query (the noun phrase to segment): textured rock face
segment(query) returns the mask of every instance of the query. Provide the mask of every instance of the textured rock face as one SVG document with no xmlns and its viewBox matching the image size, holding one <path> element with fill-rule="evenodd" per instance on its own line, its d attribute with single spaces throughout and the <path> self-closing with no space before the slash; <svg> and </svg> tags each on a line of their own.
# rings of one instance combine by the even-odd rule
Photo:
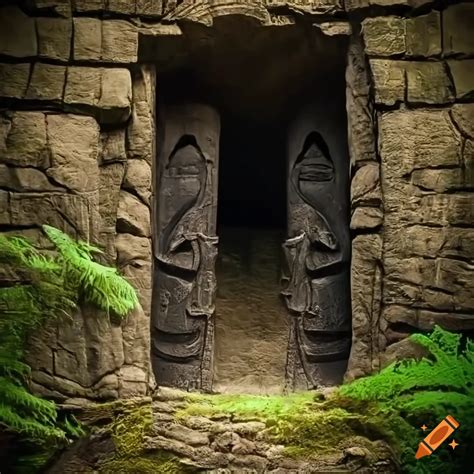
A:
<svg viewBox="0 0 474 474">
<path fill-rule="evenodd" d="M 27 63 L 0 67 L 0 74 L 5 80 L 0 87 L 1 96 L 47 104 L 46 110 L 20 110 L 2 111 L 0 119 L 0 224 L 9 226 L 43 246 L 45 242 L 38 229 L 42 224 L 50 224 L 104 249 L 104 260 L 109 264 L 116 264 L 138 289 L 141 305 L 120 324 L 90 307 L 80 308 L 71 319 L 57 325 L 53 323 L 33 336 L 29 342 L 28 360 L 32 368 L 32 388 L 39 393 L 61 401 L 71 398 L 106 399 L 144 395 L 150 388 L 149 353 L 149 327 L 151 275 L 150 206 L 151 184 L 151 167 L 145 160 L 134 159 L 129 167 L 125 164 L 128 158 L 125 121 L 131 113 L 133 102 L 131 74 L 126 68 L 108 69 L 37 62 L 31 68 Z M 37 18 L 40 56 L 58 61 L 69 61 L 72 28 L 71 19 L 53 18 Z M 126 226 L 127 234 L 120 234 L 123 217 L 120 196 L 124 193 L 132 199 L 132 208 L 125 206 L 133 225 Z M 140 88 L 143 81 L 153 85 L 152 69 L 144 68 L 135 72 L 135 87 Z M 146 102 L 149 110 L 153 110 L 154 90 L 149 88 L 136 99 L 142 108 Z M 152 137 L 141 147 L 145 157 L 152 157 Z M 2 14 L 14 12 L 13 17 L 26 21 L 16 10 L 3 9 Z M 4 51 L 12 56 L 19 54 L 17 45 Z M 15 276 L 2 271 L 0 278 L 14 281 Z M 149 133 L 153 136 L 154 119 L 149 114 Z M 133 195 L 121 190 L 122 186 L 144 200 L 140 201 Z M 144 170 L 134 164 L 144 162 Z M 109 128 L 100 130 L 105 122 Z M 132 127 L 133 120 L 126 125 Z"/>
<path fill-rule="evenodd" d="M 349 436 L 345 433 L 331 435 L 336 441 L 330 445 L 330 452 L 321 452 L 321 448 L 308 447 L 308 438 L 304 437 L 298 446 L 298 437 L 289 438 L 287 445 L 272 437 L 272 426 L 263 417 L 238 414 L 235 419 L 228 413 L 205 413 L 206 402 L 212 402 L 212 396 L 201 405 L 201 414 L 187 414 L 186 410 L 200 403 L 191 401 L 185 392 L 163 388 L 149 398 L 142 398 L 99 406 L 78 407 L 70 403 L 69 408 L 74 409 L 77 417 L 91 427 L 91 435 L 66 449 L 46 472 L 50 474 L 71 474 L 79 472 L 189 472 L 250 473 L 254 474 L 273 473 L 289 474 L 293 473 L 364 472 L 387 474 L 399 472 L 393 451 L 385 441 L 358 436 Z M 114 416 L 119 416 L 120 424 L 129 436 L 114 432 L 111 440 L 110 424 Z M 287 454 L 294 447 L 304 453 Z M 287 400 L 289 406 L 295 401 Z M 361 426 L 361 432 L 367 427 Z"/>
<path fill-rule="evenodd" d="M 429 0 L 317 0 L 231 2 L 177 2 L 165 0 L 35 0 L 0 7 L 0 230 L 15 230 L 39 238 L 38 226 L 48 223 L 104 248 L 104 261 L 117 265 L 138 289 L 142 306 L 119 326 L 87 308 L 77 313 L 71 323 L 46 329 L 31 340 L 34 389 L 62 400 L 73 397 L 108 398 L 145 393 L 149 382 L 149 323 L 152 281 L 151 206 L 153 202 L 152 176 L 155 172 L 155 78 L 152 67 L 145 66 L 144 40 L 156 55 L 167 41 L 181 41 L 185 35 L 179 25 L 186 22 L 220 28 L 226 21 L 237 18 L 251 25 L 291 28 L 298 17 L 306 15 L 318 24 L 318 34 L 349 34 L 345 17 L 352 22 L 353 35 L 348 39 L 346 85 L 349 150 L 351 158 L 352 304 L 353 345 L 347 377 L 357 377 L 378 368 L 380 363 L 398 357 L 407 348 L 398 342 L 410 332 L 431 329 L 435 323 L 456 331 L 472 330 L 474 305 L 473 282 L 474 96 L 474 38 L 472 31 L 474 4 L 467 2 L 435 4 Z M 169 58 L 178 52 L 173 45 Z M 250 448 L 241 442 L 242 453 Z"/>
</svg>

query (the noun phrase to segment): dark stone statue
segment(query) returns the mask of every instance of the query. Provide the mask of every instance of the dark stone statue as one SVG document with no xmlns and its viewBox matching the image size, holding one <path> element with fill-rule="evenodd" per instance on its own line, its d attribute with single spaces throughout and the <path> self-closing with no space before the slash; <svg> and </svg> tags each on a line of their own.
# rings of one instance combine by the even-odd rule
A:
<svg viewBox="0 0 474 474">
<path fill-rule="evenodd" d="M 341 145 L 333 155 L 323 135 L 315 128 L 319 123 L 304 116 L 297 123 L 290 134 L 288 190 L 288 227 L 289 237 L 283 246 L 287 264 L 283 279 L 285 287 L 282 293 L 293 321 L 291 329 L 287 379 L 290 389 L 315 387 L 340 383 L 346 369 L 351 343 L 350 260 L 350 240 L 347 204 L 348 191 L 349 163 Z M 337 143 L 334 131 L 326 126 L 328 135 Z"/>
<path fill-rule="evenodd" d="M 215 286 L 216 288 L 214 268 L 217 252 L 217 238 L 215 234 L 217 180 L 217 164 L 219 121 L 217 114 L 210 108 L 198 105 L 167 108 L 163 150 L 159 155 L 157 187 L 155 230 L 155 271 L 153 297 L 152 357 L 155 376 L 158 384 L 188 389 L 210 390 L 212 382 L 213 324 Z"/>
</svg>

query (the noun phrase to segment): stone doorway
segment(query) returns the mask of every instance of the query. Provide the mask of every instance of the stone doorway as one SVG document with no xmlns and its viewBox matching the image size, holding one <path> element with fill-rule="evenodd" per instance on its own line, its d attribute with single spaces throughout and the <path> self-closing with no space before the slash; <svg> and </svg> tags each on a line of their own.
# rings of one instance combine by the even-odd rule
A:
<svg viewBox="0 0 474 474">
<path fill-rule="evenodd" d="M 152 359 L 158 384 L 183 388 L 235 392 L 272 393 L 336 383 L 342 379 L 350 349 L 350 313 L 348 211 L 349 162 L 347 157 L 344 78 L 346 38 L 326 38 L 310 23 L 276 28 L 249 26 L 248 41 L 241 41 L 242 24 L 232 17 L 210 30 L 189 31 L 195 40 L 181 46 L 175 64 L 161 71 L 157 68 L 159 150 L 156 171 L 155 281 L 152 326 Z M 313 206 L 306 191 L 296 192 L 294 177 L 305 163 L 334 174 L 317 185 L 327 198 L 324 181 L 339 189 L 341 204 L 334 214 L 342 218 L 343 244 L 331 218 L 320 215 L 326 211 Z M 317 181 L 318 171 L 300 174 L 303 181 Z M 331 281 L 342 270 L 344 283 Z M 328 273 L 318 273 L 318 265 L 330 268 Z M 284 266 L 284 297 L 280 278 Z M 309 143 L 316 134 L 321 140 Z M 332 298 L 342 291 L 346 296 Z M 326 312 L 332 320 L 324 322 Z"/>
</svg>

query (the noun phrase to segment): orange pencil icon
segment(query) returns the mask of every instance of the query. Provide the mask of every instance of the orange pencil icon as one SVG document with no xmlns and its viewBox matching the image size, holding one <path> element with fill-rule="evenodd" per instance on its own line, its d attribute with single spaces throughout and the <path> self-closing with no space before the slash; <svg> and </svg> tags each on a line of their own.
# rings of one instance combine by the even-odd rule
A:
<svg viewBox="0 0 474 474">
<path fill-rule="evenodd" d="M 449 415 L 439 423 L 419 444 L 415 457 L 418 459 L 430 455 L 459 427 L 459 423 L 450 415 Z"/>
</svg>

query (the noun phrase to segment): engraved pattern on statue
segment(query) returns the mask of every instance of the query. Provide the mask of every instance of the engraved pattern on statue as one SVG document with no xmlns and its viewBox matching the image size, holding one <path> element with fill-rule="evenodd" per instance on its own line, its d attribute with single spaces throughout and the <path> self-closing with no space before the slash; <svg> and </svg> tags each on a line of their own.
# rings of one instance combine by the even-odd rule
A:
<svg viewBox="0 0 474 474">
<path fill-rule="evenodd" d="M 206 318 L 212 315 L 215 283 L 213 270 L 216 253 L 217 237 L 206 236 L 203 232 L 206 227 L 206 217 L 201 210 L 210 203 L 206 199 L 206 187 L 208 183 L 208 164 L 194 138 L 190 136 L 180 138 L 164 169 L 162 181 L 163 190 L 161 198 L 168 215 L 168 220 L 161 233 L 156 277 L 158 289 L 159 309 L 155 325 L 154 354 L 166 359 L 184 362 L 189 359 L 201 357 L 204 345 Z"/>
<path fill-rule="evenodd" d="M 344 223 L 337 221 L 339 203 L 337 193 L 337 173 L 325 141 L 318 132 L 312 132 L 307 136 L 302 150 L 290 171 L 290 185 L 299 198 L 299 203 L 292 207 L 293 228 L 299 228 L 297 235 L 287 240 L 283 245 L 287 266 L 283 280 L 287 284 L 282 292 L 288 308 L 297 319 L 296 326 L 296 337 L 302 364 L 307 377 L 313 386 L 323 383 L 316 365 L 322 363 L 347 359 L 350 348 L 350 293 L 348 285 L 348 278 L 350 254 L 348 234 L 343 227 Z"/>
</svg>

